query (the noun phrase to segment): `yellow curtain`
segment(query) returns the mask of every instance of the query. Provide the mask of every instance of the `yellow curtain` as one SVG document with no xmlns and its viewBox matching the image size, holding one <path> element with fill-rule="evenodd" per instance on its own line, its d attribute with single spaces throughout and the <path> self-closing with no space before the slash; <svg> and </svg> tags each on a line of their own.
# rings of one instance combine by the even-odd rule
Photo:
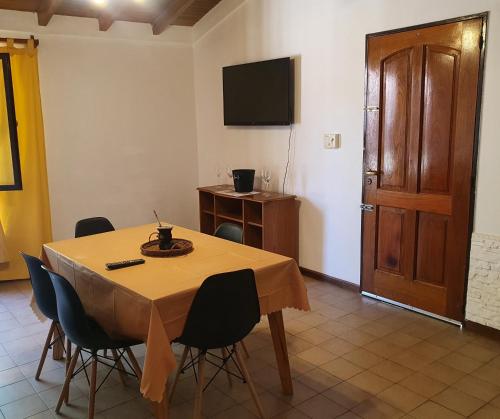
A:
<svg viewBox="0 0 500 419">
<path fill-rule="evenodd" d="M 3 227 L 7 262 L 0 263 L 0 281 L 28 278 L 28 273 L 19 252 L 23 251 L 36 256 L 40 253 L 41 245 L 52 240 L 50 212 L 46 165 L 43 124 L 39 84 L 37 52 L 33 41 L 29 40 L 25 47 L 15 47 L 13 41 L 9 39 L 6 46 L 0 48 L 0 53 L 9 53 L 11 62 L 15 108 L 18 125 L 18 137 L 23 189 L 19 191 L 0 191 L 0 223 Z M 0 164 L 5 163 L 0 156 Z"/>
</svg>

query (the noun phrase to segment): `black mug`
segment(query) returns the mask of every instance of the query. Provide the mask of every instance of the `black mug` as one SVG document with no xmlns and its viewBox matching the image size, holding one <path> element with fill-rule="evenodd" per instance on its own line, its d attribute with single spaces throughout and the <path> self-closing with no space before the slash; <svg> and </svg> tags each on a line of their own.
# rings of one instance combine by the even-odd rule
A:
<svg viewBox="0 0 500 419">
<path fill-rule="evenodd" d="M 151 242 L 151 237 L 156 234 L 159 241 L 159 246 L 160 250 L 167 250 L 171 248 L 172 244 L 172 231 L 173 227 L 171 226 L 162 226 L 157 228 L 159 232 L 155 232 L 150 235 L 149 239 Z"/>
</svg>

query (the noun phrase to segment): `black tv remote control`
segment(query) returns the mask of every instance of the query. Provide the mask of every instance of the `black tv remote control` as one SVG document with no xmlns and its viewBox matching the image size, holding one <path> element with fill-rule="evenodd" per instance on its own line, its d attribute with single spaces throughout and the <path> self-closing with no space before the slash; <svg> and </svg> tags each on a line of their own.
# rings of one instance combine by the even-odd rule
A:
<svg viewBox="0 0 500 419">
<path fill-rule="evenodd" d="M 114 270 L 123 268 L 136 265 L 142 264 L 146 263 L 144 259 L 135 259 L 131 260 L 128 260 L 116 262 L 108 263 L 105 264 L 107 270 Z"/>
</svg>

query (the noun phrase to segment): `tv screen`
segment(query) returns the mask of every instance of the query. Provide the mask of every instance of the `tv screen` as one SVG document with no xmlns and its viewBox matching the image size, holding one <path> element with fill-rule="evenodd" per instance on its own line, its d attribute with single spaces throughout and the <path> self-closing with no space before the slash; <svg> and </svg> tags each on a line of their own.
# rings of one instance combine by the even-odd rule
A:
<svg viewBox="0 0 500 419">
<path fill-rule="evenodd" d="M 273 60 L 223 67 L 224 126 L 236 125 L 289 125 L 293 123 L 293 81 L 292 62 L 290 58 L 283 58 Z"/>
</svg>

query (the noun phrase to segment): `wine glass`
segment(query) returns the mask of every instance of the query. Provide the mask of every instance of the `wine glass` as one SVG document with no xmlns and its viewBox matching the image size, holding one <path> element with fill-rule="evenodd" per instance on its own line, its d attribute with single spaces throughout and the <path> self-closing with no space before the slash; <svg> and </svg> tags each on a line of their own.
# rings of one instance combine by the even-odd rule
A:
<svg viewBox="0 0 500 419">
<path fill-rule="evenodd" d="M 229 165 L 227 168 L 226 166 L 226 174 L 230 180 L 229 182 L 230 184 L 232 183 L 233 173 L 232 169 Z"/>
<path fill-rule="evenodd" d="M 216 168 L 217 185 L 220 186 L 223 182 L 223 170 L 219 164 Z"/>
<path fill-rule="evenodd" d="M 272 178 L 271 170 L 263 168 L 261 172 L 261 178 L 265 185 L 265 189 L 267 193 L 269 189 L 269 188 Z"/>
</svg>

